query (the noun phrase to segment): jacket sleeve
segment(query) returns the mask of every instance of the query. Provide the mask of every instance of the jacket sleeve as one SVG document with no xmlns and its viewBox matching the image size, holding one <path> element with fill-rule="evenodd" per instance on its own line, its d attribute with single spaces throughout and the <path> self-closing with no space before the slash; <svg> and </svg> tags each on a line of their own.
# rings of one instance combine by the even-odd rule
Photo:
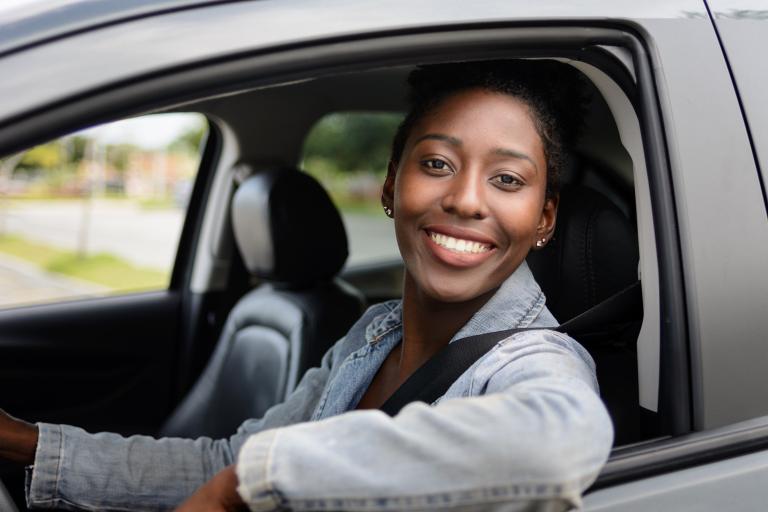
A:
<svg viewBox="0 0 768 512">
<path fill-rule="evenodd" d="M 581 493 L 593 482 L 609 454 L 613 438 L 612 424 L 598 395 L 593 362 L 584 349 L 567 336 L 549 331 L 528 331 L 505 340 L 467 371 L 436 405 L 412 403 L 392 418 L 377 410 L 355 411 L 321 421 L 265 431 L 249 438 L 240 452 L 237 467 L 240 493 L 253 511 L 296 510 L 528 510 L 535 501 L 549 510 L 565 510 L 580 504 Z M 456 396 L 455 389 L 469 390 L 468 396 Z"/>
<path fill-rule="evenodd" d="M 168 510 L 177 505 L 220 470 L 234 462 L 234 457 L 248 436 L 263 430 L 308 419 L 328 378 L 332 357 L 333 347 L 324 357 L 321 367 L 309 370 L 289 398 L 283 403 L 270 408 L 263 418 L 246 421 L 231 438 L 218 440 L 202 437 L 195 440 L 175 438 L 156 439 L 148 436 L 123 437 L 112 433 L 90 434 L 77 427 L 39 423 L 39 439 L 34 464 L 28 474 L 27 489 L 27 502 L 30 507 L 101 511 L 116 510 Z"/>
</svg>

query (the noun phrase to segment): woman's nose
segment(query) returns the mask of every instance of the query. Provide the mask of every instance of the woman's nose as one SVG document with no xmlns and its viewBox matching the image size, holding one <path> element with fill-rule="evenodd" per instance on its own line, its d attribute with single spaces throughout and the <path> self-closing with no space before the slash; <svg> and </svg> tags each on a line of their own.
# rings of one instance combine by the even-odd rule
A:
<svg viewBox="0 0 768 512">
<path fill-rule="evenodd" d="M 464 171 L 457 174 L 451 181 L 442 200 L 442 206 L 445 211 L 466 218 L 483 219 L 487 214 L 487 205 L 485 200 L 484 189 L 482 181 L 476 174 L 470 171 Z"/>
</svg>

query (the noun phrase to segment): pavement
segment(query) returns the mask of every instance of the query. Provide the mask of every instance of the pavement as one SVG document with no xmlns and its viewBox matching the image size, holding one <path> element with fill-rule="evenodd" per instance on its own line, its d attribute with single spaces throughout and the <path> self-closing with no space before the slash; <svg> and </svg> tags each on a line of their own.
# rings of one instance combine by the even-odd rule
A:
<svg viewBox="0 0 768 512">
<path fill-rule="evenodd" d="M 5 307 L 27 305 L 66 299 L 75 299 L 106 294 L 109 289 L 89 283 L 42 271 L 36 266 L 19 259 L 0 254 L 0 307 Z"/>
</svg>

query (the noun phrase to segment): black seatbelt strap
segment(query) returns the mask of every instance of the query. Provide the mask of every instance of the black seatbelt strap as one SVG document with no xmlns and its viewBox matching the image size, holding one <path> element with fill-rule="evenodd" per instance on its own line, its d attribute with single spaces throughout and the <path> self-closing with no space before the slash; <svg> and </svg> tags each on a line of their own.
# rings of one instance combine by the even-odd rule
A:
<svg viewBox="0 0 768 512">
<path fill-rule="evenodd" d="M 521 331 L 547 329 L 567 333 L 575 339 L 604 323 L 626 322 L 636 320 L 631 313 L 642 307 L 641 287 L 638 281 L 568 321 L 555 328 L 517 328 L 480 334 L 459 339 L 449 344 L 420 367 L 400 386 L 379 409 L 391 416 L 395 415 L 407 404 L 414 401 L 432 403 L 445 394 L 449 387 L 473 364 L 499 342 Z"/>
</svg>

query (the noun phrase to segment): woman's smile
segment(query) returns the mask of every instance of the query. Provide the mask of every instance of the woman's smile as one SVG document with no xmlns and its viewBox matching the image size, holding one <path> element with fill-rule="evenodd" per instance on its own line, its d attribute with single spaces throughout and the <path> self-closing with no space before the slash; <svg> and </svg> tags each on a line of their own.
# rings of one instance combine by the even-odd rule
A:
<svg viewBox="0 0 768 512">
<path fill-rule="evenodd" d="M 473 232 L 452 226 L 440 225 L 433 225 L 423 230 L 426 238 L 425 242 L 431 250 L 435 258 L 440 262 L 450 266 L 461 267 L 471 267 L 480 264 L 490 257 L 495 250 L 495 245 L 492 240 Z"/>
</svg>

